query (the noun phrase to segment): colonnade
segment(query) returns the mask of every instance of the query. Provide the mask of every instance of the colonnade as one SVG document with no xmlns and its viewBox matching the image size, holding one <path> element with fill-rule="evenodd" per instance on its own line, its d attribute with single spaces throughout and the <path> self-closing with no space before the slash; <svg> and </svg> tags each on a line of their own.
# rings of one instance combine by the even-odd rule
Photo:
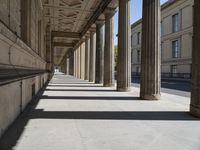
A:
<svg viewBox="0 0 200 150">
<path fill-rule="evenodd" d="M 104 12 L 104 20 L 101 19 L 96 21 L 96 28 L 91 28 L 86 36 L 82 40 L 79 44 L 74 50 L 74 76 L 81 79 L 87 80 L 90 82 L 98 83 L 102 83 L 106 87 L 114 86 L 114 48 L 113 21 L 113 17 L 115 13 L 115 9 L 107 8 Z M 143 27 L 143 32 L 142 63 L 141 94 L 141 98 L 146 99 L 159 99 L 160 95 L 160 61 L 159 52 L 160 54 L 159 40 L 160 28 L 159 30 L 160 14 L 160 5 L 159 0 L 144 0 L 143 7 L 143 19 L 145 24 Z M 130 16 L 130 0 L 119 0 L 119 17 L 118 26 L 119 30 L 118 35 L 118 54 L 116 78 L 117 90 L 120 91 L 129 91 L 131 86 L 131 39 Z M 105 26 L 105 30 L 103 30 L 103 26 Z"/>
<path fill-rule="evenodd" d="M 104 13 L 105 20 L 96 21 L 96 27 L 95 31 L 94 28 L 89 31 L 89 35 L 85 36 L 84 40 L 74 50 L 74 71 L 73 75 L 78 78 L 84 79 L 96 83 L 103 83 L 103 86 L 109 87 L 114 85 L 114 63 L 113 20 L 114 10 L 107 8 Z M 143 14 L 142 37 L 141 64 L 141 77 L 140 98 L 147 100 L 156 100 L 160 99 L 161 78 L 160 73 L 161 60 L 160 59 L 160 0 L 143 0 Z M 130 0 L 119 0 L 119 16 L 118 25 L 119 29 L 118 36 L 118 54 L 116 78 L 117 87 L 116 90 L 121 91 L 129 91 L 131 84 L 131 47 L 130 42 L 131 38 L 130 19 Z M 193 57 L 192 74 L 193 72 L 192 81 L 192 92 L 190 110 L 191 114 L 200 117 L 200 58 L 200 20 L 200 0 L 195 0 L 194 11 L 194 32 Z M 105 30 L 104 35 L 102 28 L 104 24 Z"/>
</svg>

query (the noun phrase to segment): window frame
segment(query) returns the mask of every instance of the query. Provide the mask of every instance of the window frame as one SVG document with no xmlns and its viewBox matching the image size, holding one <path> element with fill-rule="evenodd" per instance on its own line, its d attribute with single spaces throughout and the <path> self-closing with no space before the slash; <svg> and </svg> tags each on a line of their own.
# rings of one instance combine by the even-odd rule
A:
<svg viewBox="0 0 200 150">
<path fill-rule="evenodd" d="M 175 33 L 180 31 L 180 17 L 179 13 L 175 13 L 177 14 L 172 15 L 172 32 Z"/>
<path fill-rule="evenodd" d="M 173 40 L 172 43 L 172 58 L 180 58 L 181 54 L 180 50 L 181 52 L 180 47 L 180 39 L 175 39 L 177 40 Z M 175 47 L 174 45 L 175 42 Z"/>
</svg>

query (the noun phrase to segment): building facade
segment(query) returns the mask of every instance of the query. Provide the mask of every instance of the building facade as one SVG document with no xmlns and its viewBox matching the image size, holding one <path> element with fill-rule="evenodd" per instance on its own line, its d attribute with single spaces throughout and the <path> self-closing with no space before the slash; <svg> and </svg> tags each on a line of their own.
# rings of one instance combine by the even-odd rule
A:
<svg viewBox="0 0 200 150">
<path fill-rule="evenodd" d="M 172 77 L 191 78 L 192 51 L 192 47 L 193 25 L 193 6 L 194 0 L 171 0 L 162 5 L 161 18 L 161 56 L 162 65 L 161 66 L 161 72 L 163 77 Z M 140 68 L 141 60 L 141 38 L 142 20 L 140 20 L 131 25 L 132 31 L 131 41 L 132 53 L 132 73 L 138 75 L 139 75 L 141 67 Z"/>
</svg>

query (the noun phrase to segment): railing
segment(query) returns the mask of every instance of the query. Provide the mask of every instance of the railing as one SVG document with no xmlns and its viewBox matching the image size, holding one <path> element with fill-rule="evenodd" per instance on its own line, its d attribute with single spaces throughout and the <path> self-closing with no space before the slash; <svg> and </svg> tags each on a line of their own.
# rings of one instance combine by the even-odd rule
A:
<svg viewBox="0 0 200 150">
<path fill-rule="evenodd" d="M 191 79 L 191 73 L 161 73 L 161 77 L 164 78 L 180 78 L 187 79 Z"/>
<path fill-rule="evenodd" d="M 191 79 L 191 73 L 161 73 L 161 78 L 178 78 L 187 79 Z M 133 72 L 132 74 L 132 78 L 135 77 L 140 77 L 140 73 L 138 72 Z"/>
</svg>

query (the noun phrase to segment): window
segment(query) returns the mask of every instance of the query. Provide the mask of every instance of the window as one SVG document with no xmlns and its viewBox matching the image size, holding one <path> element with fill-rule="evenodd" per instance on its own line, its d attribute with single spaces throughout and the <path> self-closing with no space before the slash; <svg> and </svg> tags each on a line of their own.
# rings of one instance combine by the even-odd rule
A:
<svg viewBox="0 0 200 150">
<path fill-rule="evenodd" d="M 133 36 L 131 34 L 131 48 L 133 48 Z"/>
<path fill-rule="evenodd" d="M 177 73 L 177 65 L 171 65 L 171 71 L 172 77 L 176 77 Z"/>
<path fill-rule="evenodd" d="M 140 41 L 140 37 L 141 33 L 139 31 L 137 34 L 137 44 L 138 44 L 142 43 Z"/>
<path fill-rule="evenodd" d="M 31 28 L 30 19 L 31 21 L 31 10 L 30 12 L 31 8 L 30 10 L 31 6 L 31 2 L 27 0 L 21 0 L 21 38 L 26 44 L 30 45 L 31 38 L 30 35 L 30 31 L 29 31 Z"/>
<path fill-rule="evenodd" d="M 179 30 L 179 23 L 180 25 L 179 18 L 179 14 L 176 14 L 172 16 L 172 32 L 178 32 Z"/>
<path fill-rule="evenodd" d="M 179 40 L 174 40 L 176 41 L 172 41 L 172 56 L 173 58 L 177 58 L 180 57 L 180 47 Z"/>
<path fill-rule="evenodd" d="M 137 61 L 139 64 L 140 60 L 140 50 L 137 50 Z"/>
<path fill-rule="evenodd" d="M 32 84 L 32 97 L 34 97 L 36 93 L 35 92 L 35 84 L 36 83 Z"/>
<path fill-rule="evenodd" d="M 160 53 L 161 57 L 161 62 L 163 59 L 163 42 L 161 42 L 161 55 Z"/>
<path fill-rule="evenodd" d="M 140 71 L 140 69 L 138 65 L 136 68 L 136 73 L 138 74 Z"/>
<path fill-rule="evenodd" d="M 131 53 L 131 61 L 133 64 L 134 60 L 134 50 L 132 48 Z"/>
<path fill-rule="evenodd" d="M 172 65 L 171 68 L 171 73 L 177 73 L 177 65 Z"/>
<path fill-rule="evenodd" d="M 164 25 L 162 21 L 161 23 L 161 36 L 165 35 L 164 34 Z"/>
</svg>

